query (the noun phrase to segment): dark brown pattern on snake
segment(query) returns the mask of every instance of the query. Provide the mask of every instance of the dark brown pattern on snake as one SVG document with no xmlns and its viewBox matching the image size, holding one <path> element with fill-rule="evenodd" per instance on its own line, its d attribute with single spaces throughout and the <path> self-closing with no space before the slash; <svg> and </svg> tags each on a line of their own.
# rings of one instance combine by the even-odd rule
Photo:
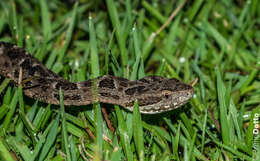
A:
<svg viewBox="0 0 260 161">
<path fill-rule="evenodd" d="M 59 89 L 61 88 L 63 92 L 64 102 L 65 106 L 76 105 L 86 105 L 91 104 L 97 101 L 99 102 L 119 105 L 131 111 L 133 110 L 134 101 L 138 100 L 139 106 L 141 112 L 150 114 L 163 112 L 172 110 L 184 104 L 192 97 L 193 89 L 190 85 L 185 84 L 176 79 L 168 79 L 157 76 L 148 76 L 139 80 L 131 81 L 127 79 L 108 75 L 96 78 L 96 79 L 73 83 L 66 80 L 49 70 L 41 63 L 23 49 L 9 43 L 0 42 L 0 75 L 1 75 L 10 79 L 16 84 L 18 83 L 20 73 L 22 76 L 22 84 L 25 95 L 39 100 L 43 102 L 54 104 L 59 104 Z"/>
</svg>

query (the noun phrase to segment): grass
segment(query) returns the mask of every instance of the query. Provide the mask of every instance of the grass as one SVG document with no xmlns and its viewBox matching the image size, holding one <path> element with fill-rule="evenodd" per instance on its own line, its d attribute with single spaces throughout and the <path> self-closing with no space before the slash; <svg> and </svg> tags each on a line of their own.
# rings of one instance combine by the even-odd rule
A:
<svg viewBox="0 0 260 161">
<path fill-rule="evenodd" d="M 245 1 L 177 1 L 167 0 L 162 2 L 158 0 L 94 1 L 81 0 L 77 3 L 62 2 L 57 0 L 51 1 L 44 0 L 34 1 L 2 0 L 0 4 L 0 40 L 14 43 L 24 48 L 41 61 L 50 69 L 70 81 L 81 81 L 107 74 L 124 77 L 133 80 L 141 78 L 147 75 L 158 75 L 170 78 L 174 77 L 188 83 L 198 78 L 198 82 L 195 86 L 195 96 L 184 106 L 176 110 L 158 115 L 141 115 L 136 102 L 133 113 L 126 111 L 119 106 L 97 103 L 93 105 L 78 107 L 64 107 L 63 103 L 59 106 L 48 105 L 29 98 L 23 95 L 21 86 L 15 88 L 9 80 L 1 77 L 0 92 L 0 160 L 10 161 L 17 160 L 33 161 L 44 160 L 52 160 L 57 161 L 65 159 L 69 161 L 92 160 L 188 160 L 240 160 L 257 161 L 256 157 L 260 155 L 258 134 L 252 133 L 259 131 L 260 99 L 260 33 L 259 29 L 260 19 L 260 5 L 257 0 Z M 177 14 L 163 30 L 154 35 L 167 20 L 172 13 L 182 2 L 184 5 Z M 60 100 L 63 100 L 61 91 Z M 104 107 L 107 112 L 102 111 Z"/>
</svg>

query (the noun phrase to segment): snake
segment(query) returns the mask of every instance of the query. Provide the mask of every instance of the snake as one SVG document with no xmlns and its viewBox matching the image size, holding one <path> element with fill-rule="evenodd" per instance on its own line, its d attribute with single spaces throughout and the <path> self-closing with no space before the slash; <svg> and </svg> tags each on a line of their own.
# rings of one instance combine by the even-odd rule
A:
<svg viewBox="0 0 260 161">
<path fill-rule="evenodd" d="M 140 112 L 144 114 L 156 114 L 172 110 L 182 106 L 189 101 L 189 100 L 193 95 L 194 91 L 193 86 L 182 82 L 175 78 L 168 79 L 160 76 L 147 76 L 137 80 L 129 80 L 125 78 L 108 75 L 101 76 L 93 79 L 79 82 L 71 82 L 58 75 L 50 70 L 42 63 L 26 51 L 26 50 L 11 43 L 5 42 L 0 42 L 0 75 L 11 80 L 16 86 L 21 85 L 24 94 L 29 97 L 49 104 L 60 105 L 60 89 L 62 90 L 63 98 L 63 102 L 65 106 L 80 106 L 92 104 L 96 102 L 118 105 L 132 112 L 136 101 L 138 102 Z"/>
</svg>

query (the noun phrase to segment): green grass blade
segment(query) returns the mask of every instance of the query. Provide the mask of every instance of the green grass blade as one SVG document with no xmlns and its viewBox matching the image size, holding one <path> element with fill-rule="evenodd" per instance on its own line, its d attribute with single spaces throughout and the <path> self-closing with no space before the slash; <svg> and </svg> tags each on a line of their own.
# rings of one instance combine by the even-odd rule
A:
<svg viewBox="0 0 260 161">
<path fill-rule="evenodd" d="M 115 106 L 115 109 L 118 121 L 119 122 L 118 127 L 118 132 L 120 137 L 120 141 L 124 150 L 126 157 L 127 160 L 132 161 L 133 161 L 133 153 L 131 149 L 130 142 L 130 137 L 127 132 L 127 126 L 123 117 L 122 112 L 119 107 L 120 106 Z"/>
<path fill-rule="evenodd" d="M 178 124 L 178 128 L 176 134 L 173 146 L 173 152 L 178 161 L 180 160 L 178 152 L 179 150 L 178 149 L 179 145 L 180 133 L 180 124 Z"/>
<path fill-rule="evenodd" d="M 141 116 L 138 103 L 136 101 L 134 105 L 133 116 L 133 132 L 135 144 L 137 151 L 139 160 L 142 161 L 146 160 L 145 159 L 144 152 L 144 145 L 143 132 Z"/>
<path fill-rule="evenodd" d="M 166 22 L 167 18 L 163 16 L 160 12 L 159 13 L 157 9 L 156 9 L 150 4 L 146 1 L 142 1 L 142 3 L 143 7 L 147 9 L 149 12 L 150 13 L 163 24 L 164 23 Z"/>
<path fill-rule="evenodd" d="M 65 111 L 64 106 L 63 95 L 61 87 L 59 91 L 60 99 L 60 110 L 62 122 L 62 134 L 63 138 L 62 136 L 63 139 L 62 139 L 66 154 L 66 159 L 67 161 L 71 161 L 71 154 L 69 148 L 68 137 L 68 133 L 66 123 Z"/>
<path fill-rule="evenodd" d="M 17 136 L 21 135 L 21 137 L 23 133 L 17 130 L 18 128 L 18 127 L 22 129 L 20 130 L 24 130 L 24 127 L 22 126 L 25 126 L 29 134 L 31 141 L 32 139 L 33 144 L 36 144 L 37 140 L 35 136 L 35 129 L 33 125 L 32 125 L 30 121 L 24 114 L 25 113 L 23 113 L 19 111 L 20 117 L 22 120 L 23 124 L 19 124 L 16 129 Z M 20 126 L 22 127 L 19 127 Z"/>
<path fill-rule="evenodd" d="M 133 29 L 134 45 L 136 57 L 136 59 L 135 63 L 133 67 L 133 72 L 131 73 L 130 80 L 136 80 L 137 78 L 141 78 L 145 76 L 143 63 L 141 55 L 141 53 L 139 45 L 138 35 L 136 30 L 138 29 L 134 28 Z"/>
<path fill-rule="evenodd" d="M 51 128 L 53 127 L 55 120 L 53 120 L 44 131 L 42 135 L 40 136 L 39 140 L 35 146 L 33 153 L 31 157 L 30 161 L 35 161 L 38 155 L 39 155 L 42 148 L 45 144 L 47 136 Z"/>
<path fill-rule="evenodd" d="M 18 103 L 18 90 L 16 90 L 11 102 L 9 111 L 6 117 L 5 118 L 1 128 L 1 133 L 0 131 L 1 137 L 7 130 L 8 132 L 9 126 L 9 125 L 11 122 L 13 118 L 13 116 L 15 112 L 17 103 Z"/>
<path fill-rule="evenodd" d="M 76 147 L 74 142 L 72 137 L 70 140 L 70 146 L 71 156 L 71 160 L 73 161 L 77 161 L 77 157 L 76 148 L 78 147 Z"/>
<path fill-rule="evenodd" d="M 230 142 L 230 137 L 229 126 L 227 118 L 228 118 L 227 110 L 227 106 L 225 101 L 225 97 L 226 89 L 224 83 L 222 81 L 221 75 L 219 69 L 219 68 L 216 69 L 217 81 L 217 89 L 219 105 L 220 116 L 221 132 L 223 141 L 227 146 Z"/>
<path fill-rule="evenodd" d="M 106 2 L 108 9 L 109 15 L 112 23 L 115 29 L 116 35 L 117 40 L 119 45 L 121 56 L 121 60 L 123 67 L 122 67 L 123 69 L 124 77 L 126 77 L 126 69 L 128 62 L 128 58 L 127 51 L 125 45 L 125 37 L 121 35 L 126 35 L 122 33 L 122 29 L 123 30 L 120 26 L 121 26 L 118 15 L 117 11 L 115 7 L 116 6 L 114 1 L 112 0 L 106 0 Z"/>
<path fill-rule="evenodd" d="M 193 152 L 194 148 L 194 146 L 196 139 L 197 134 L 196 131 L 193 135 L 191 142 L 191 144 L 189 148 L 189 152 L 188 157 L 189 159 L 187 160 L 194 160 Z"/>
<path fill-rule="evenodd" d="M 92 19 L 91 15 L 89 18 L 89 29 L 90 39 L 90 43 L 91 59 L 91 70 L 93 75 L 93 79 L 94 78 L 98 77 L 100 73 L 99 70 L 99 63 L 97 47 L 96 35 L 93 22 Z"/>
<path fill-rule="evenodd" d="M 20 112 L 24 115 L 24 106 L 23 95 L 22 86 L 20 85 L 18 86 L 18 90 L 19 104 L 19 108 Z"/>
<path fill-rule="evenodd" d="M 67 50 L 72 37 L 73 32 L 75 25 L 76 17 L 77 15 L 78 3 L 75 3 L 75 4 L 72 11 L 72 15 L 73 16 L 69 17 L 70 21 L 69 27 L 67 31 L 65 41 L 63 46 L 60 52 L 59 51 L 58 62 L 61 62 L 62 58 L 63 60 L 64 55 Z"/>
<path fill-rule="evenodd" d="M 5 80 L 1 83 L 0 88 L 0 95 L 6 87 L 7 87 L 10 81 L 10 80 L 6 78 L 7 79 L 3 79 Z"/>
<path fill-rule="evenodd" d="M 89 20 L 90 44 L 91 60 L 91 64 L 92 76 L 96 78 L 97 77 L 100 75 L 99 68 L 99 61 L 98 57 L 97 48 L 96 35 L 92 19 L 91 15 L 89 18 Z M 103 122 L 101 110 L 100 104 L 96 103 L 94 105 L 95 120 L 96 136 L 97 156 L 98 156 L 102 155 L 103 149 L 103 125 L 102 127 Z M 93 90 L 95 94 L 94 95 L 95 98 L 97 94 L 97 82 L 92 83 L 94 84 Z"/>
<path fill-rule="evenodd" d="M 9 150 L 6 146 L 4 142 L 4 139 L 0 137 L 0 160 L 9 161 L 15 161 L 15 160 L 12 155 L 10 151 L 9 153 Z"/>
<path fill-rule="evenodd" d="M 57 114 L 56 118 L 55 119 L 54 123 L 49 132 L 45 143 L 41 151 L 41 153 L 39 157 L 39 161 L 43 161 L 46 157 L 50 151 L 50 149 L 53 145 L 55 141 L 57 135 L 59 124 L 60 114 Z"/>
<path fill-rule="evenodd" d="M 52 28 L 51 24 L 48 11 L 48 7 L 45 0 L 40 0 L 41 13 L 43 32 L 43 37 L 45 38 L 43 38 L 45 42 L 49 40 L 48 39 L 52 36 L 52 31 L 51 26 Z"/>
<path fill-rule="evenodd" d="M 242 85 L 241 89 L 240 90 L 242 95 L 243 95 L 247 92 L 245 91 L 249 91 L 246 89 L 250 87 L 248 87 L 251 82 L 252 82 L 259 72 L 259 70 L 257 69 L 253 69 L 250 74 Z"/>
<path fill-rule="evenodd" d="M 207 110 L 206 108 L 205 113 L 203 124 L 202 135 L 202 140 L 201 145 L 202 145 L 201 149 L 201 153 L 205 152 L 204 151 L 205 144 L 205 140 L 206 128 L 207 120 L 208 114 L 207 116 L 208 112 L 208 108 Z"/>
<path fill-rule="evenodd" d="M 15 137 L 11 136 L 10 137 L 6 139 L 10 145 L 12 145 L 13 148 L 18 151 L 21 156 L 23 159 L 24 160 L 29 160 L 31 156 L 31 152 L 27 145 L 23 143 L 19 143 L 21 142 Z"/>
</svg>

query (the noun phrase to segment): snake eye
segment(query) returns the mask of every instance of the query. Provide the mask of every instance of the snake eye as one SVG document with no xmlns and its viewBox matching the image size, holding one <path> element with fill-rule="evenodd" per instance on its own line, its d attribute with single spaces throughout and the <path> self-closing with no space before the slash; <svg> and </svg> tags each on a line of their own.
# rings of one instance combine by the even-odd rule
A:
<svg viewBox="0 0 260 161">
<path fill-rule="evenodd" d="M 163 91 L 162 92 L 162 93 L 165 99 L 168 99 L 172 93 L 171 91 L 165 90 Z"/>
</svg>

